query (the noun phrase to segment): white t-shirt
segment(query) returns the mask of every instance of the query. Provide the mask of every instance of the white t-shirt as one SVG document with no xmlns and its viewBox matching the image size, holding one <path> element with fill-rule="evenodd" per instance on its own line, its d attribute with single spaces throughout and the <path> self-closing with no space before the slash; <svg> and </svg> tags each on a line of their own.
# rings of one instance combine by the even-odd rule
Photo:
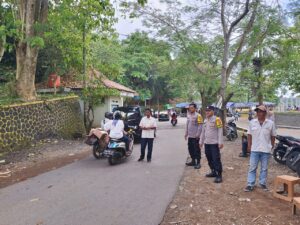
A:
<svg viewBox="0 0 300 225">
<path fill-rule="evenodd" d="M 258 120 L 259 119 L 254 119 L 250 121 L 248 130 L 248 134 L 252 135 L 252 144 L 251 151 L 258 152 L 270 153 L 272 148 L 271 139 L 272 136 L 276 136 L 276 130 L 274 122 L 270 120 L 266 119 L 262 125 L 261 126 Z"/>
<path fill-rule="evenodd" d="M 118 139 L 122 138 L 124 135 L 124 122 L 122 120 L 118 120 L 115 126 L 113 123 L 113 120 L 109 120 L 106 124 L 105 122 L 104 128 L 106 131 L 110 131 L 109 135 L 111 138 Z"/>
<path fill-rule="evenodd" d="M 157 127 L 156 120 L 156 119 L 150 116 L 149 118 L 147 117 L 143 117 L 140 123 L 140 127 L 144 127 L 148 128 L 151 127 L 155 127 L 155 128 Z M 142 130 L 142 138 L 154 138 L 154 134 L 155 130 L 153 129 L 149 130 Z"/>
</svg>

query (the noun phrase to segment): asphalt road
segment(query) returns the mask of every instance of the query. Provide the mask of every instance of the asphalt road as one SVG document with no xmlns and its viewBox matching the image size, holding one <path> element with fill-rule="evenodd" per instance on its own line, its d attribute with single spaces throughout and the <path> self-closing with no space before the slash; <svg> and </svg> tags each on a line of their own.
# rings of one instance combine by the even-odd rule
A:
<svg viewBox="0 0 300 225">
<path fill-rule="evenodd" d="M 66 166 L 38 176 L 0 190 L 0 225 L 7 225 L 130 225 L 158 225 L 162 219 L 165 211 L 175 193 L 184 169 L 187 154 L 186 145 L 183 136 L 184 119 L 175 127 L 171 127 L 171 123 L 165 122 L 158 123 L 159 127 L 155 141 L 152 162 L 138 162 L 140 146 L 136 144 L 132 156 L 123 163 L 115 166 L 109 166 L 107 160 L 96 160 L 92 156 Z"/>
</svg>

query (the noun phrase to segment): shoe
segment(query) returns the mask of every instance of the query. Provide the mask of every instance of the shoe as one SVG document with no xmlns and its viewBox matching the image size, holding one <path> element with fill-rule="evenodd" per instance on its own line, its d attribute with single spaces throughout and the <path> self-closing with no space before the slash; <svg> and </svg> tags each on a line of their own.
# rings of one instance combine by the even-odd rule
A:
<svg viewBox="0 0 300 225">
<path fill-rule="evenodd" d="M 138 160 L 139 162 L 145 160 L 143 158 L 139 158 Z"/>
<path fill-rule="evenodd" d="M 259 187 L 265 191 L 269 191 L 269 190 L 266 185 L 262 184 L 258 185 L 261 186 Z"/>
<path fill-rule="evenodd" d="M 211 178 L 218 176 L 217 175 L 215 171 L 214 171 L 212 171 L 204 176 Z"/>
<path fill-rule="evenodd" d="M 186 166 L 195 166 L 195 164 L 196 166 L 195 161 L 190 161 L 192 162 L 186 163 Z"/>
<path fill-rule="evenodd" d="M 216 176 L 215 181 L 214 179 L 214 183 L 222 183 L 222 176 Z"/>
<path fill-rule="evenodd" d="M 151 161 L 151 159 L 147 159 L 147 162 L 150 163 Z"/>
<path fill-rule="evenodd" d="M 195 169 L 200 169 L 201 167 L 200 163 L 199 163 L 195 165 L 194 168 Z"/>
<path fill-rule="evenodd" d="M 252 192 L 254 189 L 254 187 L 249 185 L 243 190 L 246 192 Z"/>
<path fill-rule="evenodd" d="M 242 153 L 241 154 L 240 152 L 239 157 L 248 157 L 247 153 L 246 155 Z"/>
</svg>

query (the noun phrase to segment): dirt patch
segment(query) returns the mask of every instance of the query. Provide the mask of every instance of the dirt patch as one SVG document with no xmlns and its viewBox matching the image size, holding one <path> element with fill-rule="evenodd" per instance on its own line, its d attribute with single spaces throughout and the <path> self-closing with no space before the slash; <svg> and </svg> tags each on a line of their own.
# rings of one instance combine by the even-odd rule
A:
<svg viewBox="0 0 300 225">
<path fill-rule="evenodd" d="M 84 144 L 82 140 L 78 140 L 74 141 L 66 140 L 49 139 L 41 141 L 30 148 L 24 149 L 20 151 L 10 152 L 1 157 L 1 159 L 6 161 L 0 165 L 0 188 L 2 188 L 38 175 L 40 174 L 63 166 L 86 157 L 90 155 L 91 151 L 90 147 Z"/>
<path fill-rule="evenodd" d="M 238 157 L 241 147 L 240 141 L 233 142 L 226 142 L 225 148 L 222 151 L 222 159 L 224 170 L 224 182 L 221 184 L 215 184 L 211 178 L 205 178 L 205 173 L 209 170 L 206 159 L 202 159 L 202 167 L 199 171 L 192 168 L 186 168 L 181 182 L 177 192 L 173 200 L 167 210 L 161 225 L 168 225 L 172 224 L 185 225 L 246 225 L 250 224 L 265 225 L 293 225 L 300 224 L 300 215 L 292 216 L 290 203 L 284 202 L 274 198 L 271 193 L 273 186 L 273 181 L 276 176 L 285 174 L 296 176 L 296 174 L 291 171 L 286 167 L 278 164 L 272 159 L 270 160 L 268 184 L 270 191 L 266 192 L 257 187 L 252 193 L 245 193 L 243 190 L 246 185 L 246 180 L 249 158 L 242 158 Z"/>
</svg>

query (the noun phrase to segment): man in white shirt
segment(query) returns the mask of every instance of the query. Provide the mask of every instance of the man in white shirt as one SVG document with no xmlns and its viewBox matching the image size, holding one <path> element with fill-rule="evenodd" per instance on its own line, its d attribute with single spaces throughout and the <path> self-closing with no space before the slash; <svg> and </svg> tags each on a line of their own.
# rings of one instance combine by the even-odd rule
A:
<svg viewBox="0 0 300 225">
<path fill-rule="evenodd" d="M 254 190 L 256 179 L 256 172 L 259 162 L 261 163 L 261 168 L 259 180 L 259 184 L 262 189 L 266 191 L 268 190 L 267 185 L 267 179 L 268 163 L 271 153 L 272 148 L 274 148 L 276 132 L 275 125 L 273 121 L 266 119 L 267 113 L 267 108 L 263 105 L 259 105 L 255 110 L 257 113 L 257 119 L 250 120 L 248 131 L 248 151 L 252 150 L 251 151 L 250 160 L 250 165 L 249 169 L 247 182 L 248 182 L 247 186 L 244 190 L 245 192 L 249 192 Z"/>
<path fill-rule="evenodd" d="M 138 161 L 143 161 L 145 156 L 145 150 L 147 145 L 148 145 L 147 162 L 151 162 L 153 145 L 154 138 L 154 134 L 155 130 L 157 127 L 156 120 L 151 115 L 151 110 L 147 108 L 146 110 L 145 108 L 145 117 L 143 117 L 139 125 L 142 130 L 141 143 L 141 153 L 140 157 Z"/>
</svg>

